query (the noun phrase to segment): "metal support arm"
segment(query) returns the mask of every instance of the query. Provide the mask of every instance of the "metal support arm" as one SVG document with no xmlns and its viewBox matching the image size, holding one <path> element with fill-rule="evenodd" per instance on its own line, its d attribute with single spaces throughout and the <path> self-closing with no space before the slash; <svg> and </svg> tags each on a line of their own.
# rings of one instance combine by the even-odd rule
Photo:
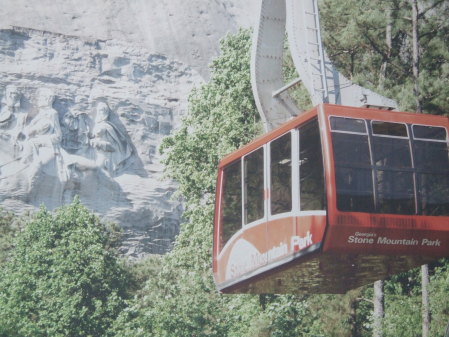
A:
<svg viewBox="0 0 449 337">
<path fill-rule="evenodd" d="M 329 59 L 322 45 L 318 8 L 317 0 L 261 0 L 260 15 L 258 23 L 255 27 L 251 60 L 251 74 L 253 91 L 257 106 L 267 131 L 279 125 L 303 111 L 288 94 L 287 89 L 291 86 L 284 83 L 282 72 L 285 34 L 287 30 L 289 46 L 295 67 L 300 77 L 295 83 L 301 81 L 308 91 L 313 104 L 328 103 L 360 107 L 364 106 L 391 109 L 397 109 L 397 103 L 393 100 L 382 96 L 370 90 L 357 85 L 346 78 L 338 71 Z"/>
</svg>

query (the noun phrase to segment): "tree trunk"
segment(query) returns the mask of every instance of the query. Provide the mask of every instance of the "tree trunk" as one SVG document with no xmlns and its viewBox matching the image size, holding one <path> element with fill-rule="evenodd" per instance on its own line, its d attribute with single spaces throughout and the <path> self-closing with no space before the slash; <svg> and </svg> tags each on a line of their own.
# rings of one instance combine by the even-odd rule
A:
<svg viewBox="0 0 449 337">
<path fill-rule="evenodd" d="M 414 93 L 416 105 L 416 112 L 422 112 L 422 105 L 420 97 L 419 74 L 419 41 L 418 18 L 419 13 L 418 4 L 418 0 L 411 0 L 412 8 L 412 40 L 413 50 L 412 54 L 413 60 Z M 429 274 L 428 265 L 424 265 L 421 267 L 422 285 L 422 337 L 428 337 L 429 335 L 430 316 L 429 299 L 428 287 L 429 283 Z"/>
<path fill-rule="evenodd" d="M 355 337 L 359 336 L 358 328 L 357 323 L 357 297 L 355 297 L 350 303 L 350 316 L 349 320 L 351 327 L 351 336 Z"/>
<path fill-rule="evenodd" d="M 379 280 L 374 283 L 374 320 L 373 333 L 373 337 L 382 337 L 382 323 L 384 315 L 384 280 Z"/>
<path fill-rule="evenodd" d="M 378 85 L 380 89 L 383 89 L 385 81 L 387 71 L 387 67 L 391 57 L 392 43 L 392 12 L 391 5 L 388 1 L 386 4 L 385 13 L 387 19 L 385 35 L 385 42 L 387 47 L 387 51 L 385 56 L 384 57 L 381 67 L 380 72 L 379 84 Z"/>
<path fill-rule="evenodd" d="M 419 74 L 419 39 L 418 20 L 418 16 L 419 12 L 418 7 L 418 0 L 411 0 L 412 8 L 412 58 L 413 62 L 412 66 L 414 82 L 414 86 L 413 91 L 415 99 L 416 109 L 418 113 L 422 112 L 422 105 L 420 97 Z"/>
<path fill-rule="evenodd" d="M 429 274 L 428 265 L 426 264 L 421 266 L 422 286 L 422 337 L 428 337 L 429 335 L 430 318 L 429 297 L 428 289 L 429 281 Z"/>
</svg>

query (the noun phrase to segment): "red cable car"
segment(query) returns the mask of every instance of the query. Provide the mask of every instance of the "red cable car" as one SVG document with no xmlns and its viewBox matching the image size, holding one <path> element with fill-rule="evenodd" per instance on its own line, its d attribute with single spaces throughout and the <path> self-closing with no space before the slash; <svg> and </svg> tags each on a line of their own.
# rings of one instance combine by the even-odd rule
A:
<svg viewBox="0 0 449 337">
<path fill-rule="evenodd" d="M 213 266 L 215 281 L 220 291 L 227 293 L 340 293 L 449 255 L 449 164 L 448 141 L 449 118 L 439 116 L 321 104 L 222 159 L 218 168 L 214 233 Z"/>
</svg>

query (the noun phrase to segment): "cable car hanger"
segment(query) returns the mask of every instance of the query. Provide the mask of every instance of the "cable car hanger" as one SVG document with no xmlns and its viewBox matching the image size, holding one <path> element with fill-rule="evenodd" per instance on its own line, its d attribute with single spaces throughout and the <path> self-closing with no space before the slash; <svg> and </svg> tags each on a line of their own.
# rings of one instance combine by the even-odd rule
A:
<svg viewBox="0 0 449 337">
<path fill-rule="evenodd" d="M 390 110 L 397 109 L 396 101 L 382 96 L 370 90 L 353 83 L 339 72 L 329 59 L 322 44 L 317 0 L 261 0 L 259 20 L 254 29 L 251 59 L 251 80 L 256 105 L 264 123 L 265 132 L 275 128 L 303 111 L 289 95 L 287 90 L 301 81 L 310 95 L 313 106 L 323 103 L 327 103 L 358 107 L 375 107 Z M 287 84 L 283 82 L 282 71 L 285 33 L 287 32 L 288 42 L 294 65 L 300 77 Z"/>
</svg>

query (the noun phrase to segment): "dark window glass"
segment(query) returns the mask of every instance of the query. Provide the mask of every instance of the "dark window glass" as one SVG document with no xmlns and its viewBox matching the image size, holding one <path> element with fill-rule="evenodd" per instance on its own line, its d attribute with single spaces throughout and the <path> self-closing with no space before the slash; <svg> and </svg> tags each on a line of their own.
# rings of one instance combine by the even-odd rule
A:
<svg viewBox="0 0 449 337">
<path fill-rule="evenodd" d="M 375 210 L 374 203 L 372 179 L 372 173 L 371 169 L 367 169 L 344 167 L 336 167 L 337 208 L 341 211 L 374 212 Z"/>
<path fill-rule="evenodd" d="M 391 171 L 377 170 L 377 186 L 376 186 L 378 194 L 378 211 L 381 213 L 404 214 L 415 214 L 415 206 L 413 172 Z"/>
<path fill-rule="evenodd" d="M 417 172 L 417 182 L 418 204 L 420 214 L 434 216 L 449 216 L 449 161 L 448 144 L 445 142 L 431 141 L 434 140 L 442 140 L 446 139 L 446 130 L 440 127 L 420 126 L 414 125 L 413 129 L 415 137 L 430 140 L 414 140 L 414 159 Z"/>
<path fill-rule="evenodd" d="M 244 161 L 245 169 L 245 224 L 261 219 L 264 215 L 264 162 L 263 147 L 245 157 Z"/>
<path fill-rule="evenodd" d="M 367 166 L 371 165 L 369 148 L 367 135 L 350 134 L 342 133 L 332 133 L 332 139 L 334 154 L 334 160 L 337 165 L 348 165 L 352 166 L 357 165 Z"/>
<path fill-rule="evenodd" d="M 447 135 L 446 133 L 446 129 L 441 127 L 428 126 L 418 125 L 414 125 L 413 128 L 413 132 L 414 138 L 418 138 L 436 140 L 446 140 Z"/>
<path fill-rule="evenodd" d="M 382 135 L 401 137 L 407 137 L 407 129 L 405 124 L 386 122 L 376 121 L 372 121 L 372 124 L 373 134 Z"/>
<path fill-rule="evenodd" d="M 366 126 L 365 121 L 361 119 L 357 119 L 331 116 L 330 119 L 331 130 L 334 131 L 342 131 L 351 132 L 366 133 Z"/>
<path fill-rule="evenodd" d="M 362 135 L 346 133 L 332 132 L 332 138 L 335 166 L 337 197 L 337 208 L 342 211 L 373 212 L 375 208 L 373 189 L 373 183 L 368 135 Z"/>
<path fill-rule="evenodd" d="M 292 207 L 292 167 L 291 162 L 291 134 L 289 133 L 275 140 L 270 144 L 271 162 L 271 214 L 277 214 L 291 211 Z"/>
<path fill-rule="evenodd" d="M 372 121 L 373 134 L 386 135 L 381 137 L 373 135 L 372 140 L 373 163 L 377 168 L 375 172 L 376 176 L 377 206 L 377 211 L 381 213 L 398 214 L 415 214 L 414 176 L 412 170 L 412 164 L 410 148 L 410 144 L 408 139 L 393 138 L 386 136 L 407 137 L 407 128 L 405 124 L 381 122 Z"/>
<path fill-rule="evenodd" d="M 232 236 L 235 233 L 242 227 L 242 201 L 241 178 L 241 162 L 238 161 L 224 168 L 223 173 L 223 181 L 221 209 L 222 239 L 222 245 L 224 245 Z"/>
<path fill-rule="evenodd" d="M 376 166 L 396 168 L 411 168 L 411 159 L 410 148 L 408 139 L 404 139 L 384 137 L 379 137 L 373 136 L 372 141 L 373 161 Z"/>
<path fill-rule="evenodd" d="M 449 159 L 448 148 L 447 143 L 443 142 L 421 141 L 414 140 L 414 155 L 415 165 L 418 169 L 423 170 L 442 170 L 446 171 L 449 170 Z"/>
<path fill-rule="evenodd" d="M 431 174 L 418 174 L 418 192 L 420 199 L 420 213 L 424 215 L 428 215 L 435 216 L 442 215 L 449 216 L 449 174 Z"/>
<path fill-rule="evenodd" d="M 406 124 L 376 121 L 371 121 L 372 133 L 369 137 L 364 135 L 351 133 L 355 131 L 354 123 L 346 119 L 331 120 L 331 128 L 339 132 L 332 132 L 332 141 L 334 154 L 337 202 L 337 208 L 342 211 L 356 211 L 399 214 L 449 215 L 449 155 L 446 129 L 442 127 L 411 125 L 415 139 L 411 147 Z M 413 157 L 410 149 L 413 148 Z"/>
<path fill-rule="evenodd" d="M 319 129 L 317 120 L 314 120 L 299 129 L 300 145 L 300 210 L 324 210 L 325 206 L 325 200 L 324 177 L 322 152 Z"/>
</svg>

